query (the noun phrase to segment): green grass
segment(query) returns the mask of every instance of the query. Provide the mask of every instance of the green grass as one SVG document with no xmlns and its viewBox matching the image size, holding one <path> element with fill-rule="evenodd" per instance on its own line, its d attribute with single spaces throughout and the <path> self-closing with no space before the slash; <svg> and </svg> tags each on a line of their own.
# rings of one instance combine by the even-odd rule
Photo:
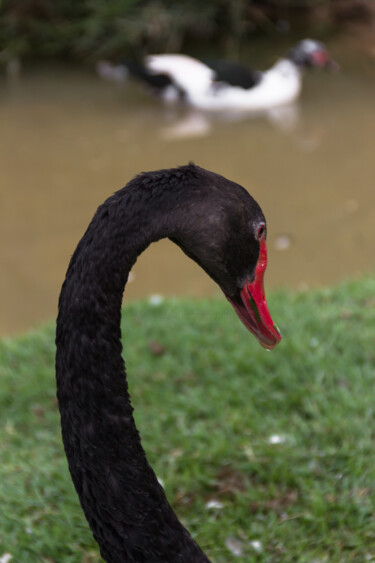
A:
<svg viewBox="0 0 375 563">
<path fill-rule="evenodd" d="M 375 422 L 375 280 L 368 278 L 331 288 L 305 293 L 278 292 L 269 298 L 270 309 L 284 336 L 282 343 L 269 354 L 244 329 L 225 300 L 168 300 L 155 307 L 144 301 L 126 306 L 123 328 L 127 366 L 136 418 L 147 454 L 180 518 L 214 562 L 359 562 L 375 560 Z M 5 553 L 13 554 L 12 562 L 93 563 L 101 560 L 83 516 L 69 476 L 61 444 L 54 383 L 54 329 L 52 325 L 24 337 L 0 342 L 0 557 Z M 228 548 L 228 539 L 237 541 L 244 556 L 234 556 Z M 222 508 L 206 508 L 208 500 L 220 501 Z M 156 341 L 163 348 L 156 351 L 149 341 Z M 270 437 L 277 435 L 280 443 L 271 443 Z"/>
</svg>

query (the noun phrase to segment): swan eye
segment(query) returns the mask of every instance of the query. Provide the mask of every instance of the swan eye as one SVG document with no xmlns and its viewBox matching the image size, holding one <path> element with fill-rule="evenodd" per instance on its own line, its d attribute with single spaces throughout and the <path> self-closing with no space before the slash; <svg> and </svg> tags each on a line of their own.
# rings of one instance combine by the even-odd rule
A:
<svg viewBox="0 0 375 563">
<path fill-rule="evenodd" d="M 260 240 L 265 234 L 265 225 L 263 224 L 262 223 L 258 229 L 257 235 L 257 239 Z"/>
</svg>

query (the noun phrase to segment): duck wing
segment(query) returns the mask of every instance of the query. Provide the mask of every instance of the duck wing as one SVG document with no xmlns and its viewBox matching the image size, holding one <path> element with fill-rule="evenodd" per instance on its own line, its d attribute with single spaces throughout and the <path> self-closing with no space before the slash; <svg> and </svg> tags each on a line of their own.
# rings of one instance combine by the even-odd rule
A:
<svg viewBox="0 0 375 563">
<path fill-rule="evenodd" d="M 221 82 L 236 87 L 240 87 L 244 89 L 250 89 L 258 85 L 263 77 L 261 72 L 240 64 L 231 62 L 226 60 L 204 60 L 203 62 L 215 72 L 214 82 Z"/>
</svg>

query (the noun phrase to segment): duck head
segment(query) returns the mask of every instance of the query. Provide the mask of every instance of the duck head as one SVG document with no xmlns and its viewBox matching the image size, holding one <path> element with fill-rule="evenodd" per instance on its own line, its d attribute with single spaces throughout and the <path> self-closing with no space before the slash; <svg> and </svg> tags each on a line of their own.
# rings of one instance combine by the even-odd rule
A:
<svg viewBox="0 0 375 563">
<path fill-rule="evenodd" d="M 300 68 L 313 68 L 313 67 L 329 69 L 335 69 L 339 67 L 336 62 L 332 60 L 324 44 L 319 41 L 311 39 L 304 39 L 298 43 L 295 47 L 290 50 L 287 57 L 290 60 Z"/>
</svg>

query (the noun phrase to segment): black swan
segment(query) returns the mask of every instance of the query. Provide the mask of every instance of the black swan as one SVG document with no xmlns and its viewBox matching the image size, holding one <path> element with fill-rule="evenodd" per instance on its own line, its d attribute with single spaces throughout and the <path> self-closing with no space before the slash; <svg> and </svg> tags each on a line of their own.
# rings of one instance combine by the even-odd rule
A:
<svg viewBox="0 0 375 563">
<path fill-rule="evenodd" d="M 97 70 L 102 77 L 117 80 L 125 78 L 128 73 L 147 85 L 152 91 L 167 101 L 183 101 L 194 108 L 207 111 L 266 111 L 290 103 L 299 96 L 302 86 L 302 74 L 305 69 L 314 67 L 333 68 L 337 66 L 329 55 L 323 43 L 309 38 L 301 41 L 267 71 L 256 71 L 246 66 L 223 60 L 199 60 L 183 54 L 164 54 L 147 56 L 140 62 L 125 60 L 116 65 L 103 61 L 98 63 Z"/>
<path fill-rule="evenodd" d="M 152 469 L 148 463 L 133 419 L 122 354 L 120 321 L 123 291 L 130 271 L 140 253 L 152 242 L 167 236 L 177 244 L 217 282 L 243 322 L 265 348 L 271 349 L 280 341 L 281 336 L 269 313 L 263 287 L 263 277 L 267 262 L 266 245 L 266 222 L 260 207 L 244 188 L 218 175 L 190 164 L 174 169 L 144 173 L 136 177 L 99 207 L 71 260 L 60 295 L 56 339 L 56 377 L 63 441 L 71 475 L 82 506 L 103 558 L 109 563 L 204 563 L 208 559 L 176 517 Z"/>
</svg>

